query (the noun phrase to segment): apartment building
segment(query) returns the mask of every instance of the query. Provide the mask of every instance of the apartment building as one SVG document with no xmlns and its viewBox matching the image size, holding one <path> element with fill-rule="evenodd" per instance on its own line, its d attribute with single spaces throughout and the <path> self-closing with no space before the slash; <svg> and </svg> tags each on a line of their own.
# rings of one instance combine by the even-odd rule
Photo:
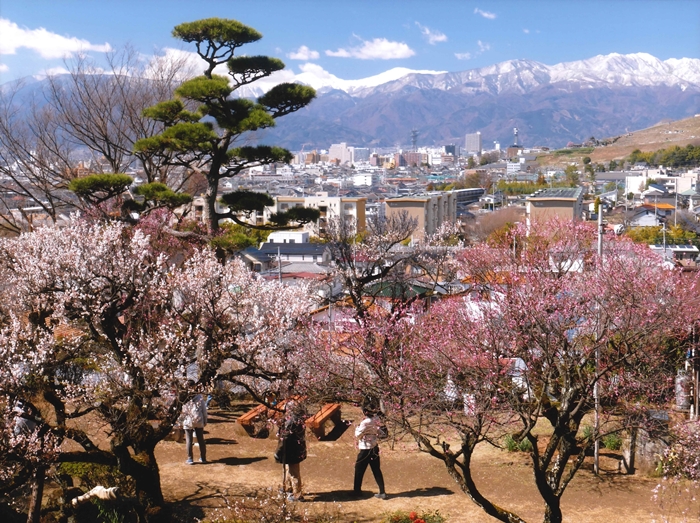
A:
<svg viewBox="0 0 700 523">
<path fill-rule="evenodd" d="M 452 192 L 437 192 L 389 199 L 385 203 L 385 211 L 387 218 L 405 212 L 417 221 L 417 226 L 413 236 L 413 240 L 421 240 L 427 236 L 432 234 L 445 222 L 454 223 L 456 219 L 456 195 Z"/>
<path fill-rule="evenodd" d="M 357 231 L 363 231 L 366 227 L 366 197 L 330 197 L 327 192 L 319 192 L 312 196 L 302 197 L 294 197 L 278 196 L 274 198 L 275 204 L 265 209 L 264 217 L 267 222 L 271 213 L 284 212 L 293 207 L 307 207 L 319 209 L 321 215 L 318 222 L 319 231 L 323 232 L 327 223 L 330 218 L 339 216 L 348 221 L 356 224 Z"/>
</svg>

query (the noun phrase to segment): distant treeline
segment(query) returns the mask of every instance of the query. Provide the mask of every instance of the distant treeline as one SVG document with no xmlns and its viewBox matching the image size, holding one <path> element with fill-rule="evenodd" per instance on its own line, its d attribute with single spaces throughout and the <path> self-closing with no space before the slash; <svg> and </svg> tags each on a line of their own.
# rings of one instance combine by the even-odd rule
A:
<svg viewBox="0 0 700 523">
<path fill-rule="evenodd" d="M 690 144 L 684 147 L 674 146 L 652 152 L 643 152 L 636 148 L 628 158 L 628 162 L 632 164 L 644 162 L 651 166 L 657 166 L 661 165 L 671 167 L 690 167 L 700 165 L 700 146 L 694 146 Z"/>
</svg>

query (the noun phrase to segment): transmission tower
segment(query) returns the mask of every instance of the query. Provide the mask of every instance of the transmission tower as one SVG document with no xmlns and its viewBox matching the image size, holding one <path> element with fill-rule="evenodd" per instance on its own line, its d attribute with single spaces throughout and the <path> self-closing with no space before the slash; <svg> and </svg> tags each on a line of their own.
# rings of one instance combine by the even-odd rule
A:
<svg viewBox="0 0 700 523">
<path fill-rule="evenodd" d="M 412 148 L 413 152 L 417 152 L 417 144 L 418 130 L 414 128 L 414 129 L 411 130 L 411 136 Z"/>
</svg>

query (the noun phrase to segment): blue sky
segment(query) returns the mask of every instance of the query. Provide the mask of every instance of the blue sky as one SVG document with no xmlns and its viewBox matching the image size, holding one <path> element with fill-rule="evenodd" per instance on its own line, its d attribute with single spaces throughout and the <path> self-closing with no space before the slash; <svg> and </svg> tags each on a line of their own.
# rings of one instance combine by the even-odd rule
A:
<svg viewBox="0 0 700 523">
<path fill-rule="evenodd" d="M 60 71 L 66 56 L 81 50 L 98 57 L 108 48 L 117 49 L 128 43 L 146 55 L 170 49 L 190 51 L 194 48 L 171 37 L 171 30 L 176 24 L 208 17 L 234 18 L 262 32 L 263 40 L 242 48 L 243 54 L 264 54 L 282 58 L 292 73 L 329 74 L 348 80 L 372 76 L 398 66 L 416 70 L 459 71 L 485 66 L 511 59 L 532 59 L 548 65 L 589 58 L 599 54 L 645 52 L 660 58 L 700 58 L 700 0 L 594 0 L 506 1 L 416 0 L 166 0 L 1 0 L 0 5 L 0 83 L 46 71 Z"/>
</svg>

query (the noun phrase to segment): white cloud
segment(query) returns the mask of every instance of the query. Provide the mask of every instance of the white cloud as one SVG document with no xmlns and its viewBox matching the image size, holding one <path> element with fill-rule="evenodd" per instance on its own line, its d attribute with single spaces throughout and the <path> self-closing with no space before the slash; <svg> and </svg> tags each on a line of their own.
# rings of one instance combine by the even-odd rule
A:
<svg viewBox="0 0 700 523">
<path fill-rule="evenodd" d="M 306 46 L 302 44 L 297 51 L 294 51 L 287 54 L 288 58 L 296 60 L 301 60 L 305 61 L 314 60 L 318 59 L 320 55 L 318 51 L 312 50 Z"/>
<path fill-rule="evenodd" d="M 207 66 L 198 54 L 180 49 L 172 48 L 163 48 L 159 54 L 143 56 L 143 59 L 147 61 L 144 73 L 145 77 L 152 77 L 158 74 L 157 71 L 162 71 L 164 66 L 168 64 L 178 65 L 178 80 L 183 81 L 188 78 L 203 74 Z M 226 75 L 228 71 L 224 63 L 216 67 L 214 71 L 215 74 Z"/>
<path fill-rule="evenodd" d="M 434 45 L 439 42 L 444 42 L 448 40 L 447 36 L 443 33 L 436 30 L 432 30 L 429 28 L 420 24 L 419 22 L 415 22 L 419 29 L 430 45 Z"/>
<path fill-rule="evenodd" d="M 523 28 L 523 32 L 526 34 L 529 34 L 530 32 L 530 30 L 526 28 Z"/>
<path fill-rule="evenodd" d="M 481 40 L 477 40 L 478 51 L 473 52 L 457 53 L 454 54 L 458 60 L 468 60 L 475 57 L 480 55 L 484 52 L 490 50 L 490 43 L 482 42 Z"/>
<path fill-rule="evenodd" d="M 474 8 L 474 14 L 477 14 L 487 19 L 493 20 L 498 16 L 494 13 L 484 11 L 478 8 Z"/>
<path fill-rule="evenodd" d="M 54 67 L 52 68 L 45 69 L 39 73 L 33 76 L 36 80 L 41 80 L 49 76 L 61 75 L 70 73 L 70 71 L 63 67 Z"/>
<path fill-rule="evenodd" d="M 297 75 L 292 79 L 306 84 L 318 89 L 325 87 L 330 87 L 350 91 L 378 85 L 401 78 L 408 74 L 441 74 L 447 71 L 425 70 L 413 70 L 399 67 L 391 69 L 377 75 L 372 76 L 355 80 L 344 80 L 330 73 L 317 64 L 311 63 L 307 63 L 300 66 L 301 73 Z"/>
<path fill-rule="evenodd" d="M 390 41 L 385 38 L 376 38 L 370 41 L 366 41 L 362 40 L 362 45 L 349 48 L 341 48 L 336 51 L 326 50 L 325 54 L 332 57 L 353 58 L 369 60 L 376 59 L 394 59 L 407 58 L 416 54 L 406 43 Z"/>
<path fill-rule="evenodd" d="M 483 42 L 480 39 L 479 41 L 478 39 L 477 44 L 479 47 L 479 53 L 484 53 L 482 52 L 486 51 L 490 50 L 490 44 Z"/>
<path fill-rule="evenodd" d="M 38 53 L 45 59 L 63 58 L 79 51 L 93 51 L 106 52 L 112 49 L 108 43 L 102 44 L 94 44 L 78 38 L 62 36 L 51 32 L 43 28 L 35 29 L 22 28 L 5 18 L 0 18 L 0 54 L 16 54 L 17 49 L 22 48 L 30 49 Z"/>
<path fill-rule="evenodd" d="M 10 69 L 9 68 L 6 64 L 0 64 L 0 72 L 6 72 Z"/>
</svg>

